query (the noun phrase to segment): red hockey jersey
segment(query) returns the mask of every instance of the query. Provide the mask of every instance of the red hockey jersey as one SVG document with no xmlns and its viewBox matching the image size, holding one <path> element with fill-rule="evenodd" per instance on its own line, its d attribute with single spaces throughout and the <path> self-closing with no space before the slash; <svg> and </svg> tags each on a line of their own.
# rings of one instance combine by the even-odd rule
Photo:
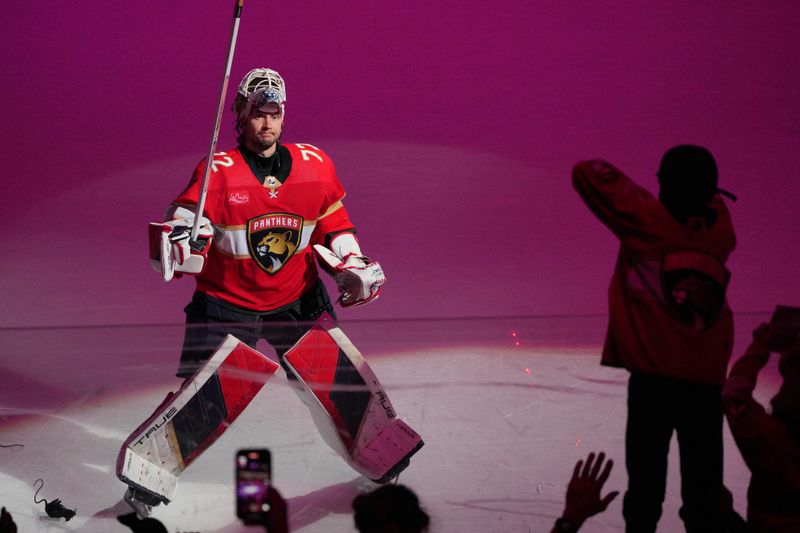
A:
<svg viewBox="0 0 800 533">
<path fill-rule="evenodd" d="M 308 144 L 282 144 L 290 156 L 281 164 L 291 166 L 283 182 L 271 177 L 262 184 L 248 165 L 239 149 L 216 153 L 213 158 L 203 215 L 212 221 L 215 235 L 203 272 L 196 276 L 198 291 L 238 306 L 260 312 L 277 309 L 296 300 L 315 283 L 319 276 L 311 244 L 323 244 L 327 235 L 354 230 L 342 202 L 345 192 L 338 179 L 331 158 L 320 149 Z M 181 207 L 195 211 L 206 163 L 204 159 L 198 165 L 186 190 L 178 196 L 173 205 L 177 216 L 181 215 Z"/>
<path fill-rule="evenodd" d="M 581 162 L 573 169 L 573 184 L 589 208 L 622 241 L 609 290 L 609 325 L 602 358 L 603 364 L 681 379 L 712 384 L 723 384 L 732 348 L 733 334 L 732 314 L 725 297 L 729 274 L 724 264 L 735 245 L 735 235 L 729 214 L 720 196 L 716 196 L 711 204 L 717 220 L 709 228 L 700 223 L 680 224 L 655 197 L 612 166 L 604 162 Z"/>
</svg>

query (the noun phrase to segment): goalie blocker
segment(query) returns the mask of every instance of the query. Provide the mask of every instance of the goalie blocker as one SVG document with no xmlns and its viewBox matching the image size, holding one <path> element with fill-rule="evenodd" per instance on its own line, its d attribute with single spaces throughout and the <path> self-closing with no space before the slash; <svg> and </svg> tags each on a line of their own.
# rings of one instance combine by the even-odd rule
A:
<svg viewBox="0 0 800 533">
<path fill-rule="evenodd" d="M 378 483 L 384 483 L 394 478 L 409 465 L 410 459 L 424 444 L 419 434 L 398 418 L 385 390 L 359 351 L 335 324 L 333 319 L 326 312 L 314 325 L 284 356 L 284 364 L 301 385 L 294 389 L 310 411 L 313 420 L 325 442 L 353 468 L 365 477 Z"/>
<path fill-rule="evenodd" d="M 207 218 L 201 217 L 200 233 L 195 241 L 190 238 L 190 227 L 194 219 L 194 214 L 184 208 L 180 208 L 189 215 L 186 219 L 180 218 L 160 223 L 149 223 L 149 252 L 151 267 L 162 275 L 163 281 L 169 281 L 182 273 L 197 274 L 203 271 L 210 244 L 213 238 L 213 229 Z"/>
</svg>

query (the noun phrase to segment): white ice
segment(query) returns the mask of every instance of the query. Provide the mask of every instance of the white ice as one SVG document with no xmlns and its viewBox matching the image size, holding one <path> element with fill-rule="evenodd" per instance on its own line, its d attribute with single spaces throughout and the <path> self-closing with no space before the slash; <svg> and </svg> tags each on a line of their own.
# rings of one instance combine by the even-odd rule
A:
<svg viewBox="0 0 800 533">
<path fill-rule="evenodd" d="M 423 436 L 426 444 L 398 480 L 415 490 L 432 518 L 431 532 L 547 532 L 561 512 L 567 482 L 575 462 L 592 451 L 605 451 L 616 463 L 605 490 L 625 490 L 624 436 L 627 372 L 598 365 L 605 317 L 569 317 L 417 321 L 357 321 L 341 324 L 386 386 L 396 410 Z M 13 350 L 25 350 L 26 357 L 3 359 L 0 395 L 1 444 L 21 446 L 0 449 L 0 503 L 11 511 L 20 531 L 126 532 L 115 516 L 131 511 L 121 499 L 125 486 L 114 476 L 114 462 L 123 438 L 180 382 L 172 376 L 177 353 L 165 348 L 180 345 L 181 325 L 167 327 L 67 328 L 48 330 L 2 330 L 3 342 Z M 272 452 L 275 485 L 288 501 L 292 532 L 353 532 L 350 503 L 355 495 L 376 486 L 354 473 L 320 438 L 307 413 L 280 371 L 225 434 L 183 474 L 174 500 L 153 513 L 172 532 L 223 532 L 254 531 L 237 522 L 234 509 L 233 456 L 239 447 L 267 446 Z M 737 511 L 745 513 L 748 472 L 725 428 L 725 480 L 734 495 Z M 666 499 L 659 532 L 680 531 L 677 455 L 673 441 Z M 46 483 L 38 498 L 60 498 L 66 507 L 78 510 L 70 522 L 46 517 L 43 504 L 35 504 L 33 481 L 39 477 Z M 584 532 L 624 531 L 620 496 L 605 513 L 588 520 Z M 759 383 L 758 397 L 765 402 L 778 386 L 772 365 Z M 763 317 L 751 316 L 740 321 L 741 339 Z"/>
</svg>

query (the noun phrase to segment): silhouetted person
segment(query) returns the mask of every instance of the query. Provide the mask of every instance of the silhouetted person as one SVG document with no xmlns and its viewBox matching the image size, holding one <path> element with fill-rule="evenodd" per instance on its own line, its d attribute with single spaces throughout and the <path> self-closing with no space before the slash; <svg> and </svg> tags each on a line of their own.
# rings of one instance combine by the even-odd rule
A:
<svg viewBox="0 0 800 533">
<path fill-rule="evenodd" d="M 353 501 L 354 519 L 357 530 L 361 533 L 422 533 L 427 531 L 430 519 L 427 513 L 421 508 L 416 494 L 410 489 L 403 485 L 384 485 L 371 492 L 359 495 Z"/>
<path fill-rule="evenodd" d="M 269 512 L 266 514 L 264 524 L 266 533 L 289 533 L 288 516 L 288 507 L 286 502 L 280 492 L 271 485 L 267 489 L 266 500 L 270 507 Z"/>
<path fill-rule="evenodd" d="M 605 454 L 600 452 L 595 463 L 595 455 L 592 451 L 588 456 L 585 462 L 581 459 L 575 465 L 572 477 L 568 485 L 564 510 L 561 517 L 557 520 L 551 533 L 576 533 L 588 518 L 604 511 L 619 492 L 614 491 L 601 498 L 600 493 L 611 472 L 613 461 L 609 460 L 603 465 Z"/>
<path fill-rule="evenodd" d="M 780 356 L 779 369 L 783 382 L 778 392 L 771 400 L 772 413 L 768 414 L 752 395 L 759 372 L 769 360 L 771 330 L 767 324 L 762 324 L 753 332 L 754 339 L 744 354 L 733 366 L 723 390 L 723 404 L 731 432 L 752 475 L 748 490 L 747 521 L 753 532 L 789 532 L 796 533 L 800 531 L 800 340 L 796 340 L 792 346 Z"/>
<path fill-rule="evenodd" d="M 626 464 L 629 481 L 622 508 L 628 532 L 642 533 L 654 532 L 661 515 L 666 483 L 668 449 L 673 431 L 677 433 L 681 465 L 681 492 L 683 503 L 680 513 L 687 531 L 708 533 L 722 529 L 721 505 L 723 460 L 721 390 L 732 348 L 733 330 L 732 314 L 725 297 L 730 274 L 724 265 L 736 243 L 730 215 L 719 193 L 716 162 L 706 148 L 683 144 L 666 151 L 657 174 L 660 190 L 658 199 L 604 160 L 580 162 L 573 170 L 573 185 L 589 208 L 620 240 L 618 258 L 609 289 L 609 324 L 601 363 L 630 370 L 626 440 Z"/>
<path fill-rule="evenodd" d="M 122 524 L 128 527 L 134 533 L 168 533 L 167 529 L 159 520 L 149 517 L 141 519 L 136 512 L 131 512 L 117 517 L 117 520 Z"/>
<path fill-rule="evenodd" d="M 0 510 L 0 533 L 17 533 L 17 527 L 10 513 L 3 506 Z"/>
</svg>

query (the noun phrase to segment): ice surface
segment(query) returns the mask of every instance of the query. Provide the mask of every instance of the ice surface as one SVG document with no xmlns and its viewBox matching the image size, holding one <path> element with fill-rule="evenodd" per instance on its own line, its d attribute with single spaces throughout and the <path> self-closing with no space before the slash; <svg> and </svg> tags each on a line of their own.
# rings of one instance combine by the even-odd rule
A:
<svg viewBox="0 0 800 533">
<path fill-rule="evenodd" d="M 616 463 L 606 490 L 625 490 L 624 443 L 626 371 L 598 366 L 598 354 L 606 319 L 602 317 L 565 317 L 419 321 L 356 321 L 341 325 L 384 383 L 397 410 L 427 441 L 399 480 L 415 489 L 432 518 L 432 532 L 547 531 L 562 509 L 565 488 L 574 462 L 593 451 L 604 450 Z M 114 477 L 114 462 L 123 438 L 180 382 L 173 375 L 182 326 L 2 330 L 2 343 L 23 356 L 0 362 L 0 444 L 25 446 L 0 449 L 0 502 L 11 511 L 21 531 L 126 531 L 114 517 L 129 511 L 121 499 L 125 486 Z M 171 531 L 233 532 L 251 530 L 237 523 L 234 510 L 233 459 L 236 448 L 263 446 L 272 449 L 275 484 L 288 501 L 292 531 L 306 532 L 354 531 L 349 507 L 353 496 L 375 486 L 355 473 L 321 441 L 306 410 L 280 371 L 220 439 L 183 474 L 174 501 L 153 513 Z M 745 493 L 749 475 L 726 429 L 725 478 L 740 513 L 746 509 Z M 673 442 L 666 501 L 659 532 L 680 531 L 677 459 Z M 33 500 L 33 481 L 41 477 L 46 483 L 38 497 L 61 498 L 65 506 L 79 510 L 70 522 L 51 520 Z M 584 531 L 623 531 L 620 497 L 602 514 L 588 521 Z M 771 366 L 759 383 L 759 398 L 767 399 L 778 384 Z M 754 316 L 742 321 L 742 329 L 766 317 Z"/>
</svg>

